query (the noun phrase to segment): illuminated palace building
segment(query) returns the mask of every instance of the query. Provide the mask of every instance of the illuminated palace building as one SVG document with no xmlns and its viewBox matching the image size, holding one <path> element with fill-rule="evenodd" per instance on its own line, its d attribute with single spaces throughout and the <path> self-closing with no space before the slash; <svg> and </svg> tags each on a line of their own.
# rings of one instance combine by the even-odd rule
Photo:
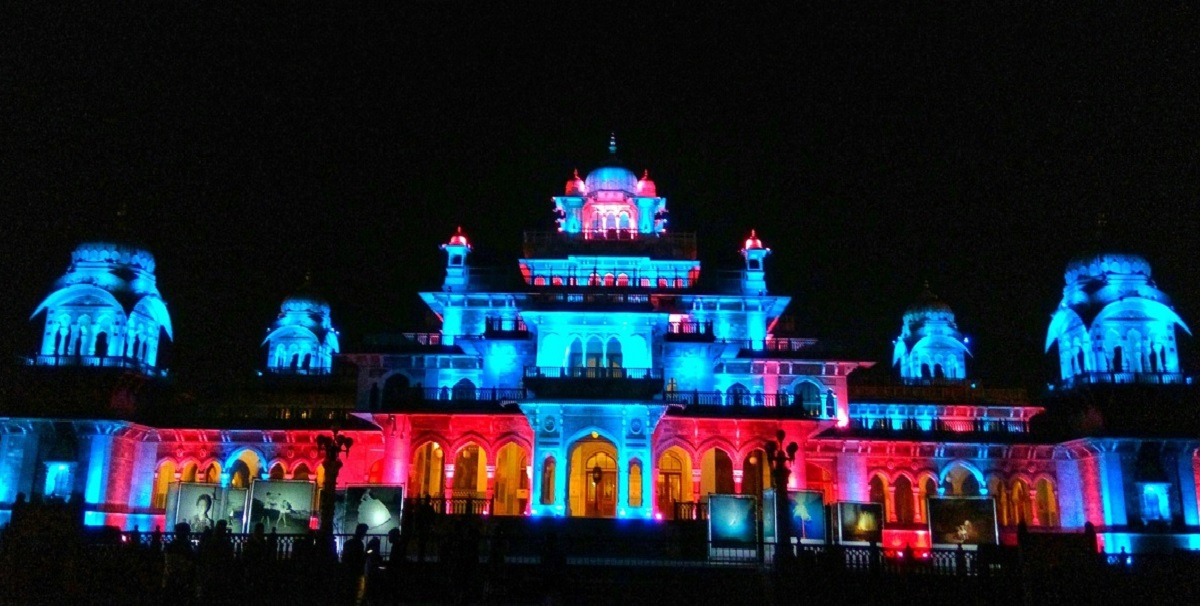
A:
<svg viewBox="0 0 1200 606">
<path fill-rule="evenodd" d="M 72 252 L 69 267 L 33 315 L 44 329 L 40 346 L 23 367 L 11 369 L 0 415 L 0 506 L 8 510 L 18 495 L 82 499 L 87 523 L 146 528 L 161 524 L 169 484 L 178 481 L 244 486 L 253 478 L 321 480 L 324 472 L 316 439 L 336 423 L 354 439 L 338 484 L 404 485 L 407 495 L 430 495 L 460 508 L 466 499 L 486 515 L 669 519 L 701 517 L 712 493 L 761 494 L 770 484 L 764 448 L 780 429 L 799 444 L 791 487 L 823 491 L 826 500 L 884 503 L 886 544 L 929 545 L 926 497 L 965 495 L 993 497 L 1003 540 L 1011 541 L 1018 527 L 1076 531 L 1093 522 L 1110 550 L 1200 545 L 1198 435 L 1186 422 L 1156 428 L 1132 409 L 1190 401 L 1190 382 L 1180 374 L 1175 334 L 1188 330 L 1151 278 L 1150 264 L 1134 254 L 1093 254 L 1068 263 L 1063 298 L 1049 325 L 1045 348 L 1061 361 L 1061 375 L 1043 402 L 1031 403 L 1022 390 L 985 388 L 970 378 L 971 354 L 950 307 L 927 289 L 911 306 L 896 305 L 901 320 L 889 377 L 866 361 L 834 358 L 813 339 L 794 336 L 784 314 L 791 298 L 770 291 L 764 272 L 771 250 L 748 228 L 738 271 L 702 272 L 694 235 L 667 229 L 667 202 L 650 178 L 618 166 L 614 161 L 570 180 L 554 201 L 558 230 L 524 233 L 524 255 L 509 274 L 473 267 L 471 242 L 461 230 L 442 245 L 446 263 L 444 283 L 419 295 L 441 322 L 440 331 L 371 336 L 350 352 L 342 351 L 328 304 L 308 288 L 286 299 L 265 337 L 262 375 L 210 401 L 183 393 L 159 363 L 158 350 L 173 337 L 171 316 L 155 281 L 155 258 L 145 249 L 118 242 L 87 242 Z"/>
</svg>

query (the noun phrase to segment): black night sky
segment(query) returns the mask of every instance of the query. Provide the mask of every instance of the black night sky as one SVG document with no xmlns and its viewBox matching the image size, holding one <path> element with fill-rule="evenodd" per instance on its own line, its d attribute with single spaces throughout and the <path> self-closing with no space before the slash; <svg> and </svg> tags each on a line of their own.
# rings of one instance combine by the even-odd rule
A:
<svg viewBox="0 0 1200 606">
<path fill-rule="evenodd" d="M 169 3 L 116 10 L 102 4 L 65 8 L 13 2 L 0 17 L 0 189 L 5 216 L 0 233 L 6 294 L 0 328 L 4 353 L 32 354 L 42 323 L 27 317 L 65 268 L 75 243 L 114 233 L 117 208 L 128 204 L 132 232 L 157 255 L 159 283 L 175 323 L 172 373 L 195 385 L 224 381 L 261 365 L 260 342 L 281 301 L 311 269 L 350 351 L 370 332 L 425 329 L 417 290 L 439 286 L 444 261 L 438 248 L 460 223 L 474 242 L 476 265 L 516 263 L 522 230 L 552 227 L 551 202 L 575 167 L 586 173 L 603 158 L 610 129 L 630 170 L 648 169 L 669 202 L 672 229 L 698 232 L 706 269 L 737 267 L 739 243 L 752 226 L 776 253 L 769 260 L 772 289 L 789 295 L 801 331 L 844 347 L 849 357 L 888 362 L 902 313 L 927 281 L 954 308 L 975 352 L 970 373 L 991 385 L 1039 386 L 1053 367 L 1042 351 L 1046 325 L 1061 293 L 1063 268 L 1070 257 L 1096 248 L 1096 215 L 1107 212 L 1106 247 L 1142 252 L 1184 319 L 1200 327 L 1200 146 L 1200 64 L 1196 9 L 1181 3 L 1115 10 L 1110 2 L 1081 7 L 1017 3 L 913 9 L 699 10 L 683 2 L 669 9 L 577 13 L 506 10 L 450 1 L 409 3 L 388 11 L 289 5 L 205 9 Z M 1186 370 L 1200 370 L 1192 339 L 1182 335 Z"/>
</svg>

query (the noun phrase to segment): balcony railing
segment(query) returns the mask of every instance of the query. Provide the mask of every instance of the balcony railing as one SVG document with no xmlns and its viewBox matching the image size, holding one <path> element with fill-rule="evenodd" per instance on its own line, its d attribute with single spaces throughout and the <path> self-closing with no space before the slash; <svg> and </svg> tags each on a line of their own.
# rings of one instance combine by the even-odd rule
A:
<svg viewBox="0 0 1200 606">
<path fill-rule="evenodd" d="M 134 358 L 119 356 L 71 355 L 38 355 L 31 358 L 26 358 L 27 364 L 39 366 L 117 368 L 134 370 L 148 376 L 166 376 L 168 370 L 149 365 Z"/>
<path fill-rule="evenodd" d="M 662 369 L 656 368 L 589 367 L 540 367 L 533 366 L 525 368 L 525 378 L 579 379 L 663 379 Z"/>
<path fill-rule="evenodd" d="M 550 292 L 533 293 L 528 298 L 532 308 L 539 309 L 549 309 L 587 307 L 593 310 L 614 309 L 650 311 L 654 308 L 650 295 L 643 293 L 599 292 L 575 293 Z"/>
<path fill-rule="evenodd" d="M 522 339 L 530 337 L 530 332 L 524 321 L 518 318 L 488 318 L 485 324 L 485 337 L 492 339 L 501 339 L 505 338 L 514 339 Z"/>
<path fill-rule="evenodd" d="M 504 388 L 445 387 L 439 388 L 411 387 L 384 394 L 381 405 L 382 409 L 388 409 L 427 405 L 435 403 L 507 402 L 527 399 L 529 395 L 524 387 Z"/>
<path fill-rule="evenodd" d="M 1071 387 L 1075 385 L 1102 384 L 1134 384 L 1157 385 L 1180 385 L 1189 383 L 1189 378 L 1181 373 L 1127 372 L 1089 372 L 1075 375 L 1062 381 L 1064 387 Z"/>
<path fill-rule="evenodd" d="M 714 326 L 712 321 L 706 321 L 704 322 L 672 322 L 668 324 L 665 338 L 669 341 L 704 342 L 711 342 L 715 340 L 713 329 Z"/>
<path fill-rule="evenodd" d="M 926 431 L 935 432 L 1019 434 L 1029 432 L 1029 421 L 1025 419 L 962 419 L 893 417 L 874 417 L 872 418 L 852 418 L 849 425 L 851 429 L 863 431 L 894 432 L 909 432 Z"/>
<path fill-rule="evenodd" d="M 755 407 L 777 409 L 794 409 L 803 416 L 813 418 L 832 416 L 833 412 L 824 410 L 825 404 L 819 399 L 805 400 L 795 394 L 781 393 L 774 394 L 705 392 L 693 391 L 689 392 L 677 391 L 665 393 L 662 398 L 668 404 L 684 408 L 735 408 L 739 409 Z"/>
<path fill-rule="evenodd" d="M 968 382 L 942 382 L 937 384 L 920 385 L 916 384 L 890 385 L 851 385 L 849 391 L 851 401 L 875 400 L 880 399 L 962 404 L 981 403 L 1020 405 L 1028 404 L 1029 400 L 1025 390 L 1012 388 L 994 388 L 972 387 Z"/>
<path fill-rule="evenodd" d="M 644 234 L 632 229 L 605 229 L 600 230 L 588 230 L 573 234 L 556 231 L 527 231 L 524 235 L 524 252 L 527 257 L 544 257 L 572 253 L 599 253 L 611 251 L 637 252 L 660 258 L 675 258 L 696 259 L 697 241 L 695 233 L 680 232 Z"/>
<path fill-rule="evenodd" d="M 761 340 L 735 339 L 724 339 L 719 342 L 737 346 L 743 354 L 755 355 L 789 357 L 806 354 L 804 350 L 816 344 L 818 340 L 814 338 L 782 337 L 769 337 Z"/>
</svg>

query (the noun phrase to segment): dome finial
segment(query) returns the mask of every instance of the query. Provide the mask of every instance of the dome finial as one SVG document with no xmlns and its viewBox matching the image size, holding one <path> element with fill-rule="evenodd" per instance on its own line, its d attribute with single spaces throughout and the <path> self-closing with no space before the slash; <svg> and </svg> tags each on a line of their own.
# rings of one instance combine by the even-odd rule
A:
<svg viewBox="0 0 1200 606">
<path fill-rule="evenodd" d="M 923 285 L 924 290 L 928 292 L 929 291 L 931 290 L 929 280 L 925 278 Z"/>
<path fill-rule="evenodd" d="M 1103 246 L 1104 242 L 1104 233 L 1107 222 L 1107 216 L 1105 212 L 1102 211 L 1097 214 L 1096 221 L 1096 240 L 1098 246 Z"/>
<path fill-rule="evenodd" d="M 573 178 L 577 180 L 580 179 L 579 173 L 577 168 L 576 167 L 573 171 Z"/>
<path fill-rule="evenodd" d="M 615 132 L 610 132 L 609 147 L 609 151 L 610 155 L 616 155 L 617 151 L 617 145 L 616 141 Z"/>
</svg>

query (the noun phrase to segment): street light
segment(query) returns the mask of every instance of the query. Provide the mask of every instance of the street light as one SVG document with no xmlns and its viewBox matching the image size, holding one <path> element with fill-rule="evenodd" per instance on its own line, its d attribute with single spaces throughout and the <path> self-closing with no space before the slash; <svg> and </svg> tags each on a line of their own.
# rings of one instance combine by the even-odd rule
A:
<svg viewBox="0 0 1200 606">
<path fill-rule="evenodd" d="M 341 454 L 348 454 L 353 444 L 353 439 L 347 436 L 339 434 L 339 428 L 335 425 L 332 429 L 332 435 L 317 435 L 316 440 L 317 446 L 323 453 L 324 481 L 321 487 L 320 516 L 320 530 L 326 541 L 328 548 L 333 549 L 333 523 L 336 487 L 340 470 L 343 464 L 340 458 Z"/>
<path fill-rule="evenodd" d="M 789 442 L 785 449 L 781 447 L 786 433 L 781 429 L 776 432 L 776 440 L 768 441 L 765 447 L 766 462 L 769 466 L 772 485 L 775 492 L 775 512 L 777 537 L 775 555 L 777 570 L 790 561 L 792 555 L 791 540 L 792 536 L 791 519 L 788 510 L 788 485 L 791 472 L 790 467 L 799 448 L 796 442 Z"/>
<path fill-rule="evenodd" d="M 601 516 L 598 504 L 599 496 L 599 486 L 602 476 L 602 469 L 598 463 L 592 468 L 592 478 L 594 486 L 593 488 L 594 494 L 594 510 L 597 517 Z"/>
</svg>

